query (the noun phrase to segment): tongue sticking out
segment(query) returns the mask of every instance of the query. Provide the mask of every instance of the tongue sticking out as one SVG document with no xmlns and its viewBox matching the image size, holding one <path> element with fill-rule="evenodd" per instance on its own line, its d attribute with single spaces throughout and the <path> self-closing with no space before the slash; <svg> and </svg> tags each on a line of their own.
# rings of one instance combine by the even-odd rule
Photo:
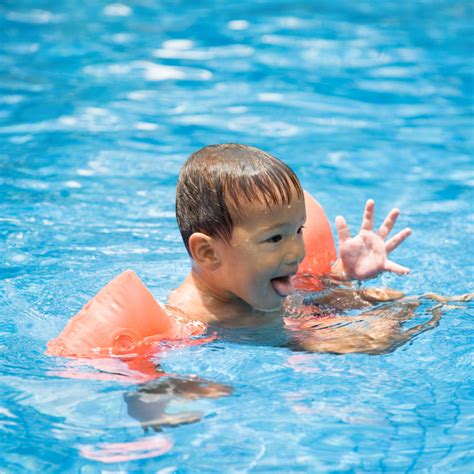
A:
<svg viewBox="0 0 474 474">
<path fill-rule="evenodd" d="M 275 278 L 271 280 L 271 284 L 276 293 L 280 295 L 281 297 L 285 297 L 291 294 L 294 290 L 290 277 L 286 276 L 287 277 L 281 277 Z"/>
</svg>

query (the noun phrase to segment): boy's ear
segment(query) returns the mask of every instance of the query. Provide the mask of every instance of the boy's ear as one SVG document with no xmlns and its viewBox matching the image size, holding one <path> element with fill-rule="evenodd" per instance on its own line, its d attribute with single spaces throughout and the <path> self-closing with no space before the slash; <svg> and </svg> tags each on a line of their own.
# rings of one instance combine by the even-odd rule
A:
<svg viewBox="0 0 474 474">
<path fill-rule="evenodd" d="M 196 232 L 189 237 L 188 243 L 190 252 L 192 258 L 199 266 L 208 270 L 214 270 L 218 268 L 221 263 L 212 238 L 204 233 Z"/>
</svg>

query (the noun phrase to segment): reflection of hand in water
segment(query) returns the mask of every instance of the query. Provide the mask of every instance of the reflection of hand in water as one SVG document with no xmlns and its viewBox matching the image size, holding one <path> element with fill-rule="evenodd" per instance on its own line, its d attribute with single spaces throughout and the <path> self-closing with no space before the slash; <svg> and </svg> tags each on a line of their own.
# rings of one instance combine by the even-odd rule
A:
<svg viewBox="0 0 474 474">
<path fill-rule="evenodd" d="M 454 307 L 440 304 L 424 310 L 432 315 L 429 320 L 404 330 L 403 324 L 419 315 L 416 311 L 419 307 L 422 299 L 431 299 L 439 302 L 470 301 L 474 295 L 463 295 L 452 297 L 445 297 L 433 294 L 427 294 L 420 297 L 403 297 L 403 293 L 392 290 L 368 289 L 358 291 L 347 288 L 337 288 L 311 301 L 320 310 L 319 315 L 311 317 L 311 308 L 307 307 L 300 317 L 287 318 L 287 328 L 295 334 L 290 347 L 313 352 L 326 352 L 339 354 L 352 353 L 382 354 L 391 352 L 423 332 L 438 326 L 442 313 Z M 352 316 L 340 315 L 342 309 L 363 309 L 362 313 Z M 386 304 L 374 307 L 380 301 Z"/>
<path fill-rule="evenodd" d="M 196 422 L 200 420 L 203 415 L 201 411 L 185 411 L 174 413 L 167 413 L 166 408 L 172 401 L 187 400 L 196 400 L 202 398 L 217 398 L 231 394 L 232 388 L 228 386 L 201 379 L 197 377 L 179 378 L 172 376 L 167 376 L 143 385 L 137 391 L 125 393 L 124 397 L 129 415 L 141 423 L 146 432 L 150 427 L 158 432 L 162 427 Z"/>
</svg>

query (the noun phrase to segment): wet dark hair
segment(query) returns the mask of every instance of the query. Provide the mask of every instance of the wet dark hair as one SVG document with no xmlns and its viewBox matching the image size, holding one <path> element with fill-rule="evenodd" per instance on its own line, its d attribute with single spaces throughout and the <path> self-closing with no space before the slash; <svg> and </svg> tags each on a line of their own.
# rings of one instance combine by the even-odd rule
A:
<svg viewBox="0 0 474 474">
<path fill-rule="evenodd" d="M 299 198 L 303 198 L 303 190 L 295 173 L 284 163 L 270 154 L 253 147 L 237 144 L 220 144 L 205 147 L 192 154 L 185 163 L 179 175 L 176 198 L 176 213 L 179 230 L 189 254 L 188 238 L 195 232 L 201 232 L 212 237 L 218 237 L 227 242 L 231 239 L 232 231 L 236 222 L 245 215 L 245 204 L 258 201 L 269 206 L 277 204 L 288 205 L 295 190 Z"/>
</svg>

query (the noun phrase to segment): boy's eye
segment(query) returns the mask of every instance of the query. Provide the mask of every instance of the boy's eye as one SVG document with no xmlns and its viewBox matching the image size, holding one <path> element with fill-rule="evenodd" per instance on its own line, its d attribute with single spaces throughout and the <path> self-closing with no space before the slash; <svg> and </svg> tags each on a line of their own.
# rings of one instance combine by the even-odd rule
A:
<svg viewBox="0 0 474 474">
<path fill-rule="evenodd" d="M 279 234 L 274 236 L 273 236 L 266 240 L 268 241 L 266 242 L 275 243 L 279 242 L 282 238 L 283 237 Z"/>
<path fill-rule="evenodd" d="M 300 234 L 302 234 L 302 232 L 304 228 L 304 226 L 302 226 L 298 229 L 297 233 Z"/>
</svg>

